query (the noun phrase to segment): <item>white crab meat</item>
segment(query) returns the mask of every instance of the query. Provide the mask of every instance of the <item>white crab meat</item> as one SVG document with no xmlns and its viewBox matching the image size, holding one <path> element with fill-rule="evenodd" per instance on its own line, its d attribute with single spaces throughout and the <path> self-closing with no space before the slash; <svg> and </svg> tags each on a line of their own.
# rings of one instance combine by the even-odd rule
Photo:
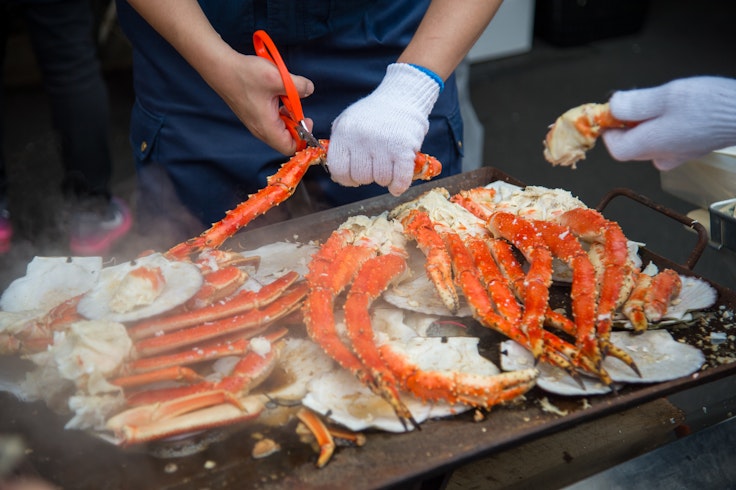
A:
<svg viewBox="0 0 736 490">
<path fill-rule="evenodd" d="M 583 120 L 593 122 L 598 114 L 609 111 L 608 103 L 603 104 L 589 103 L 572 108 L 558 117 L 544 141 L 544 156 L 546 160 L 554 165 L 569 166 L 576 169 L 576 163 L 585 158 L 585 153 L 593 148 L 600 132 L 599 128 L 586 133 L 581 132 L 578 128 L 578 121 Z"/>
<path fill-rule="evenodd" d="M 182 304 L 192 297 L 201 287 L 203 280 L 200 270 L 193 264 L 186 262 L 170 261 L 161 254 L 157 253 L 128 262 L 103 269 L 96 285 L 81 298 L 77 312 L 89 319 L 102 319 L 120 322 L 135 321 L 168 311 Z M 163 277 L 163 288 L 160 282 L 137 277 L 137 272 L 142 268 L 148 271 L 159 269 Z"/>
<path fill-rule="evenodd" d="M 494 182 L 485 187 L 497 189 L 494 198 L 495 205 L 494 210 L 511 213 L 528 219 L 543 220 L 551 220 L 560 215 L 575 208 L 588 208 L 584 203 L 569 191 L 557 188 L 549 188 L 538 186 L 527 186 L 523 189 L 506 183 L 500 184 Z"/>
<path fill-rule="evenodd" d="M 28 372 L 20 387 L 25 400 L 43 400 L 53 409 L 61 412 L 70 410 L 75 414 L 67 424 L 67 428 L 92 429 L 103 427 L 106 418 L 124 405 L 124 397 L 121 388 L 111 384 L 106 380 L 115 375 L 122 364 L 132 356 L 132 343 L 123 324 L 107 321 L 80 321 L 71 324 L 66 330 L 55 333 L 53 343 L 47 350 L 28 356 L 37 367 Z"/>
<path fill-rule="evenodd" d="M 705 361 L 705 356 L 700 350 L 690 345 L 676 341 L 666 330 L 651 330 L 635 335 L 626 332 L 612 332 L 611 341 L 631 356 L 641 373 L 641 378 L 624 363 L 611 356 L 604 359 L 602 366 L 609 374 L 612 380 L 617 383 L 652 383 L 668 381 L 689 375 L 699 370 Z M 584 389 L 563 370 L 555 366 L 543 364 L 538 366 L 540 374 L 536 385 L 549 392 L 562 395 L 587 395 L 608 393 L 610 389 L 595 379 L 587 379 L 583 376 Z M 510 371 L 528 368 L 535 362 L 531 353 L 513 341 L 504 341 L 501 347 L 501 368 Z"/>
<path fill-rule="evenodd" d="M 25 275 L 13 281 L 3 293 L 0 299 L 0 309 L 7 312 L 15 312 L 31 310 L 47 311 L 63 302 L 88 291 L 97 283 L 102 267 L 102 257 L 40 257 L 33 258 L 27 267 Z"/>
<path fill-rule="evenodd" d="M 165 286 L 165 279 L 160 267 L 154 267 L 140 266 L 128 272 L 112 294 L 109 303 L 110 310 L 115 313 L 127 313 L 139 307 L 152 304 L 160 295 L 163 291 Z"/>
</svg>

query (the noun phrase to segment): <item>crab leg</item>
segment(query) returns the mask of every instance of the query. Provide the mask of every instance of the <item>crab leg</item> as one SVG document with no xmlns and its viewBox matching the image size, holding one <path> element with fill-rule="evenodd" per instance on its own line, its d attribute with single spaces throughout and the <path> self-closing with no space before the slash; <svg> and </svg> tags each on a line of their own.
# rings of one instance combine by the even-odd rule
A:
<svg viewBox="0 0 736 490">
<path fill-rule="evenodd" d="M 670 269 L 666 269 L 653 277 L 641 272 L 637 276 L 636 283 L 629 297 L 622 308 L 623 313 L 631 322 L 636 332 L 646 331 L 649 321 L 659 321 L 666 311 L 671 299 L 678 295 L 681 287 L 681 280 L 678 273 Z"/>
<path fill-rule="evenodd" d="M 131 373 L 110 380 L 111 383 L 127 389 L 146 385 L 159 381 L 186 381 L 190 383 L 199 382 L 204 379 L 195 371 L 184 366 L 231 356 L 242 356 L 248 353 L 251 348 L 250 339 L 239 337 L 234 339 L 194 348 L 167 355 L 139 359 L 125 365 L 123 371 Z M 288 332 L 284 327 L 263 335 L 271 344 L 284 337 Z M 261 331 L 268 328 L 264 327 Z"/>
<path fill-rule="evenodd" d="M 589 257 L 575 237 L 570 233 L 568 229 L 556 223 L 541 221 L 533 221 L 533 225 L 540 233 L 542 238 L 555 256 L 565 261 L 571 268 L 573 272 L 573 279 L 571 288 L 572 312 L 576 328 L 575 334 L 577 343 L 582 352 L 597 364 L 601 362 L 601 354 L 597 341 L 595 325 L 596 306 L 595 271 Z"/>
<path fill-rule="evenodd" d="M 479 237 L 468 237 L 466 241 L 466 245 L 474 260 L 483 281 L 486 285 L 486 288 L 492 299 L 498 312 L 507 320 L 515 324 L 520 320 L 522 314 L 522 310 L 507 282 L 506 278 L 501 271 L 489 249 L 488 241 L 488 237 L 483 238 Z M 490 241 L 501 241 L 494 238 L 490 238 Z"/>
<path fill-rule="evenodd" d="M 265 306 L 279 298 L 299 277 L 298 272 L 290 271 L 272 282 L 264 286 L 257 292 L 245 290 L 241 291 L 229 300 L 210 305 L 200 309 L 181 313 L 161 318 L 143 321 L 128 329 L 128 333 L 133 340 L 137 340 L 188 327 L 225 318 L 257 308 Z"/>
<path fill-rule="evenodd" d="M 225 298 L 236 292 L 247 280 L 248 274 L 238 267 L 233 266 L 229 266 L 217 270 L 205 273 L 203 276 L 204 283 L 194 296 L 188 300 L 186 304 L 188 309 L 199 309 L 212 304 Z"/>
<path fill-rule="evenodd" d="M 509 279 L 509 283 L 513 285 L 517 295 L 523 299 L 525 294 L 524 283 L 525 275 L 521 265 L 514 256 L 509 243 L 502 240 L 493 240 L 489 245 L 498 264 L 503 264 L 503 272 Z M 595 363 L 576 349 L 552 334 L 545 333 L 545 343 L 549 346 L 548 351 L 552 349 L 557 351 L 568 359 L 573 366 L 598 376 L 603 383 L 610 385 L 612 380 L 606 371 L 600 365 Z M 577 328 L 570 319 L 561 314 L 554 311 L 548 305 L 545 315 L 545 323 L 550 325 L 571 335 L 576 336 Z M 610 350 L 611 354 L 625 362 L 638 372 L 633 360 L 623 350 L 617 349 Z M 575 379 L 577 375 L 574 370 L 567 370 Z M 553 360 L 552 363 L 562 367 L 559 363 Z"/>
<path fill-rule="evenodd" d="M 352 343 L 353 350 L 373 379 L 377 393 L 390 404 L 404 425 L 407 419 L 416 429 L 420 427 L 406 406 L 401 402 L 397 388 L 399 384 L 393 373 L 387 368 L 376 345 L 369 310 L 371 304 L 387 287 L 393 281 L 405 272 L 407 266 L 405 257 L 398 253 L 388 253 L 367 260 L 360 269 L 347 296 L 344 308 L 348 334 Z"/>
<path fill-rule="evenodd" d="M 502 402 L 512 400 L 525 393 L 535 385 L 538 374 L 536 369 L 527 369 L 490 376 L 486 376 L 469 373 L 434 371 L 425 371 L 412 362 L 408 361 L 407 357 L 394 348 L 389 344 L 385 344 L 380 347 L 381 355 L 394 372 L 398 374 L 403 386 L 421 399 L 435 401 L 444 400 L 451 404 L 460 403 L 476 407 L 480 406 L 487 409 Z"/>
<path fill-rule="evenodd" d="M 599 294 L 596 329 L 600 340 L 609 341 L 613 315 L 622 298 L 626 298 L 633 284 L 632 277 L 634 269 L 628 258 L 627 240 L 621 229 L 617 223 L 605 219 L 598 211 L 582 208 L 577 208 L 566 212 L 558 217 L 557 222 L 569 228 L 577 236 L 587 241 L 598 243 L 603 245 L 601 282 Z"/>
<path fill-rule="evenodd" d="M 107 427 L 119 440 L 120 445 L 125 446 L 133 445 L 201 430 L 214 428 L 254 419 L 258 417 L 265 407 L 263 397 L 255 396 L 236 398 L 229 394 L 221 391 L 206 393 L 198 393 L 188 398 L 159 403 L 146 407 L 136 407 L 120 413 L 108 420 Z"/>
<path fill-rule="evenodd" d="M 426 257 L 426 274 L 433 283 L 443 303 L 450 312 L 454 313 L 459 309 L 460 301 L 452 279 L 451 259 L 443 241 L 439 234 L 434 229 L 433 224 L 427 213 L 413 208 L 402 220 L 402 224 L 406 233 L 413 238 Z"/>
<path fill-rule="evenodd" d="M 192 385 L 148 390 L 132 394 L 126 399 L 130 406 L 143 405 L 175 399 L 195 394 L 216 391 L 225 391 L 235 395 L 245 394 L 266 379 L 275 367 L 277 359 L 277 352 L 272 348 L 269 352 L 262 354 L 254 352 L 249 352 L 240 359 L 231 373 L 218 382 L 203 381 Z"/>
<path fill-rule="evenodd" d="M 548 248 L 539 238 L 532 225 L 527 221 L 505 212 L 496 212 L 488 222 L 488 226 L 495 237 L 502 237 L 510 241 L 523 253 L 530 265 L 525 280 L 524 312 L 522 316 L 522 329 L 528 337 L 531 351 L 535 358 L 539 358 L 543 351 L 542 335 L 544 316 L 547 307 L 549 296 L 549 289 L 552 279 L 552 255 Z"/>
<path fill-rule="evenodd" d="M 332 456 L 336 446 L 332 434 L 319 417 L 315 413 L 310 410 L 302 407 L 297 413 L 297 417 L 309 430 L 314 436 L 320 449 L 318 458 L 316 464 L 317 468 L 322 468 L 328 463 Z"/>
<path fill-rule="evenodd" d="M 197 237 L 188 240 L 171 248 L 166 255 L 179 260 L 187 258 L 193 254 L 209 248 L 218 248 L 226 240 L 257 217 L 283 202 L 290 197 L 310 166 L 324 162 L 329 144 L 329 140 L 320 140 L 321 145 L 325 148 L 315 147 L 309 147 L 299 152 L 287 162 L 273 175 L 267 179 L 267 186 L 252 195 L 248 199 L 226 214 L 224 218 Z M 415 170 L 414 179 L 428 180 L 439 174 L 441 170 L 441 164 L 434 158 L 425 154 L 417 153 L 415 160 Z"/>
<path fill-rule="evenodd" d="M 645 313 L 649 321 L 659 321 L 666 312 L 671 300 L 679 295 L 682 285 L 680 277 L 678 273 L 670 269 L 666 269 L 654 276 L 650 293 L 647 297 L 645 303 Z"/>
<path fill-rule="evenodd" d="M 242 314 L 165 334 L 155 337 L 146 338 L 137 342 L 134 347 L 141 357 L 153 355 L 198 343 L 236 332 L 244 332 L 264 326 L 286 316 L 296 309 L 300 307 L 301 301 L 307 293 L 307 287 L 303 282 L 296 285 L 275 301 L 260 309 L 254 309 Z"/>
<path fill-rule="evenodd" d="M 331 235 L 312 259 L 306 279 L 309 286 L 309 292 L 304 303 L 303 312 L 307 331 L 311 339 L 322 347 L 327 354 L 344 368 L 354 373 L 360 381 L 370 387 L 374 387 L 374 380 L 364 368 L 358 357 L 341 341 L 335 327 L 334 300 L 347 285 L 362 264 L 375 253 L 370 248 L 347 245 L 353 234 L 349 229 L 338 229 Z"/>
<path fill-rule="evenodd" d="M 231 340 L 221 341 L 181 351 L 171 354 L 138 359 L 127 364 L 124 370 L 136 374 L 141 374 L 177 366 L 184 366 L 201 362 L 214 360 L 224 357 L 236 355 L 243 355 L 249 351 L 251 347 L 250 338 L 240 336 Z M 284 337 L 289 332 L 284 327 L 266 333 L 263 337 L 272 343 Z"/>
</svg>

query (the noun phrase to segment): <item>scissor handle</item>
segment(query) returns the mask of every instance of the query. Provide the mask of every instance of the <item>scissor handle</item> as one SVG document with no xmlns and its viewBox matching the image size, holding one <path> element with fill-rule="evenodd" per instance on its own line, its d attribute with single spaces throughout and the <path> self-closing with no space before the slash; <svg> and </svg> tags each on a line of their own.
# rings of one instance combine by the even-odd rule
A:
<svg viewBox="0 0 736 490">
<path fill-rule="evenodd" d="M 299 95 L 291 76 L 278 50 L 269 35 L 263 30 L 257 30 L 253 36 L 253 44 L 257 55 L 274 63 L 278 70 L 285 88 L 286 95 L 280 97 L 283 104 L 290 115 L 290 118 L 282 114 L 281 117 L 292 136 L 297 142 L 297 150 L 300 151 L 306 147 L 306 142 L 300 138 L 296 130 L 296 126 L 304 119 L 304 117 Z"/>
</svg>

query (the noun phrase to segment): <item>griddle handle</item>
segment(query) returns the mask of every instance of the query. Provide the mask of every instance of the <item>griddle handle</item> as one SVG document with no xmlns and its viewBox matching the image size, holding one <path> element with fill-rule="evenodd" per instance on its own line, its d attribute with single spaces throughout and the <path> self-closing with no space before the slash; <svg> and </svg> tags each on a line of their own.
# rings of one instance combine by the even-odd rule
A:
<svg viewBox="0 0 736 490">
<path fill-rule="evenodd" d="M 650 199 L 627 188 L 615 188 L 608 192 L 602 199 L 597 207 L 598 211 L 602 211 L 608 205 L 610 201 L 619 196 L 623 196 L 640 203 L 662 214 L 683 224 L 698 234 L 698 239 L 686 262 L 683 266 L 692 271 L 701 256 L 709 240 L 708 232 L 702 224 L 692 219 L 655 202 Z"/>
</svg>

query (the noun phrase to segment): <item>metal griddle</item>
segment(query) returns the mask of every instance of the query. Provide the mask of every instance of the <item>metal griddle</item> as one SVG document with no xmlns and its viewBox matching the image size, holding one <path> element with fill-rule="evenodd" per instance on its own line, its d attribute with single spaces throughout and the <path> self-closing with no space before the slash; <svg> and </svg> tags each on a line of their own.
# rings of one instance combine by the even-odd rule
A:
<svg viewBox="0 0 736 490">
<path fill-rule="evenodd" d="M 495 408 L 481 422 L 474 421 L 472 412 L 446 419 L 424 422 L 421 431 L 399 434 L 367 431 L 367 444 L 359 448 L 338 448 L 331 462 L 323 469 L 315 469 L 316 454 L 310 446 L 299 441 L 295 433 L 296 421 L 292 420 L 276 430 L 254 424 L 234 427 L 201 436 L 222 438 L 198 454 L 168 459 L 152 456 L 147 448 L 121 449 L 84 433 L 62 429 L 66 418 L 53 414 L 42 403 L 25 404 L 4 393 L 0 395 L 0 433 L 14 433 L 23 435 L 30 451 L 18 471 L 27 474 L 36 474 L 65 488 L 118 489 L 284 488 L 367 488 L 386 487 L 437 476 L 480 457 L 698 385 L 736 373 L 736 363 L 719 366 L 707 366 L 695 375 L 668 382 L 649 385 L 627 385 L 617 394 L 587 397 L 591 407 L 583 410 L 580 398 L 553 397 L 535 388 L 521 405 Z M 399 198 L 387 195 L 239 234 L 228 243 L 229 247 L 247 249 L 280 240 L 322 240 L 349 216 L 356 214 L 377 214 L 439 185 L 453 192 L 499 180 L 521 185 L 518 181 L 493 168 L 485 168 L 415 187 Z M 700 239 L 687 263 L 681 266 L 644 249 L 644 255 L 661 267 L 670 267 L 683 274 L 693 275 L 692 269 L 708 239 L 699 224 L 665 209 L 659 210 L 697 231 Z M 714 307 L 711 322 L 700 328 L 700 335 L 707 335 L 708 329 L 720 329 L 718 309 L 736 310 L 736 294 L 713 283 L 719 294 L 718 304 Z M 255 437 L 268 436 L 280 443 L 282 451 L 265 459 L 253 460 L 251 453 Z M 556 406 L 569 411 L 568 415 L 560 416 L 542 411 L 534 400 L 546 395 Z M 601 207 L 613 198 L 624 196 L 656 209 L 657 205 L 629 191 L 618 189 L 605 198 Z M 552 294 L 563 298 L 565 289 L 556 285 Z M 488 335 L 498 335 L 485 329 Z"/>
</svg>

